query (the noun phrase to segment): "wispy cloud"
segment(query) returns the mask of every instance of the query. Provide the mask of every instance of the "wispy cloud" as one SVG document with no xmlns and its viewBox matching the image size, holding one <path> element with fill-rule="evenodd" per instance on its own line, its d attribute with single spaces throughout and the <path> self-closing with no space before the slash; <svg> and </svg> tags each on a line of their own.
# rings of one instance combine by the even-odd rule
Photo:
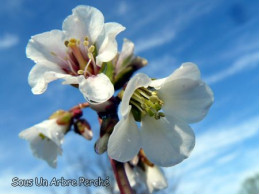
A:
<svg viewBox="0 0 260 195">
<path fill-rule="evenodd" d="M 11 15 L 15 13 L 19 10 L 21 10 L 22 6 L 24 2 L 24 0 L 10 0 L 6 1 L 3 1 L 1 2 L 0 11 L 3 15 L 3 13 L 10 15 Z"/>
<path fill-rule="evenodd" d="M 175 35 L 174 31 L 166 29 L 165 30 L 161 32 L 158 35 L 158 32 L 155 34 L 151 36 L 144 39 L 143 38 L 136 41 L 136 47 L 135 49 L 136 53 L 140 53 L 162 45 L 174 39 Z"/>
<path fill-rule="evenodd" d="M 210 83 L 210 84 L 218 82 L 223 80 L 228 77 L 241 72 L 244 70 L 250 70 L 250 69 L 258 66 L 259 56 L 258 52 L 254 52 L 243 56 L 238 59 L 229 67 L 208 77 L 204 79 L 206 80 L 206 82 Z"/>
<path fill-rule="evenodd" d="M 17 35 L 13 34 L 6 33 L 8 34 L 5 34 L 1 36 L 0 37 L 0 49 L 7 49 L 12 47 L 18 44 L 19 42 L 19 37 Z"/>
<path fill-rule="evenodd" d="M 44 166 L 40 165 L 40 166 L 33 167 L 29 170 L 26 171 L 28 172 L 22 172 L 19 170 L 15 170 L 14 168 L 10 167 L 4 168 L 6 169 L 1 172 L 0 181 L 0 193 L 7 193 L 5 194 L 14 193 L 42 193 L 46 192 L 46 189 L 44 188 L 40 188 L 34 185 L 32 187 L 20 186 L 12 187 L 11 182 L 12 184 L 12 179 L 16 177 L 20 179 L 33 179 L 36 177 L 38 177 L 40 172 L 44 172 Z M 20 184 L 21 186 L 21 181 Z"/>
<path fill-rule="evenodd" d="M 258 149 L 253 147 L 247 147 L 245 144 L 243 148 L 239 147 L 243 143 L 257 136 L 259 127 L 258 124 L 258 116 L 248 118 L 236 124 L 225 124 L 208 129 L 208 131 L 197 136 L 196 146 L 189 159 L 178 165 L 172 170 L 176 170 L 181 178 L 179 189 L 179 193 L 236 193 L 242 180 L 247 176 L 258 170 Z M 167 170 L 169 178 L 177 176 L 172 174 L 172 172 L 168 171 Z M 243 154 L 243 159 L 247 160 L 241 160 L 241 154 Z"/>
<path fill-rule="evenodd" d="M 155 77 L 156 78 L 160 77 L 164 77 L 168 76 L 170 72 L 173 72 L 176 68 L 176 60 L 173 56 L 166 54 L 167 55 L 159 56 L 154 56 L 156 57 L 148 61 L 148 66 L 142 69 L 142 73 L 143 72 L 147 74 L 151 77 Z M 178 63 L 177 65 L 179 65 Z"/>
<path fill-rule="evenodd" d="M 245 140 L 250 138 L 258 133 L 258 116 L 247 119 L 235 125 L 231 124 L 231 125 L 218 126 L 208 130 L 206 133 L 199 135 L 197 139 L 197 143 L 193 153 L 191 157 L 195 163 L 192 163 L 192 168 L 199 166 L 203 163 L 215 157 L 221 153 L 223 153 L 231 148 Z"/>
<path fill-rule="evenodd" d="M 159 4 L 156 9 L 151 12 L 149 11 L 142 19 L 137 21 L 131 30 L 131 32 L 138 33 L 143 29 L 148 27 L 149 29 L 152 24 L 153 28 L 152 30 L 153 34 L 152 35 L 146 34 L 138 39 L 135 43 L 136 43 L 136 52 L 139 53 L 152 49 L 158 46 L 161 46 L 175 39 L 177 34 L 179 33 L 188 26 L 197 18 L 209 12 L 219 4 L 215 2 L 213 3 L 208 3 L 208 1 L 199 2 L 193 6 L 190 6 L 190 3 L 186 2 L 176 3 L 172 3 L 166 6 L 165 5 L 161 6 Z M 174 12 L 174 18 L 165 18 L 169 12 Z M 178 8 L 182 8 L 185 7 L 185 12 L 179 10 Z"/>
<path fill-rule="evenodd" d="M 237 157 L 238 154 L 239 156 L 239 153 L 237 152 L 233 152 L 233 153 L 225 155 L 222 155 L 224 156 L 220 158 L 215 162 L 218 164 L 224 164 L 228 163 Z"/>
<path fill-rule="evenodd" d="M 122 16 L 127 14 L 128 9 L 129 11 L 129 7 L 130 5 L 125 1 L 120 1 L 118 4 L 118 6 L 117 13 Z"/>
<path fill-rule="evenodd" d="M 220 1 L 209 2 L 204 0 L 197 2 L 191 6 L 191 1 L 175 1 L 167 2 L 167 5 L 163 4 L 165 3 L 159 4 L 156 1 L 156 5 L 151 5 L 146 7 L 141 10 L 144 13 L 142 18 L 137 20 L 136 21 L 133 27 L 132 32 L 136 32 L 151 24 L 159 24 L 167 22 L 165 23 L 171 24 L 171 27 L 177 29 L 181 29 L 188 24 L 198 17 L 209 12 L 214 8 L 220 4 Z M 169 13 L 174 13 L 174 17 L 165 18 L 166 14 Z M 151 10 L 151 6 L 156 6 L 156 8 Z M 136 7 L 136 9 L 141 9 L 137 7 Z M 154 32 L 157 29 L 153 29 Z"/>
</svg>

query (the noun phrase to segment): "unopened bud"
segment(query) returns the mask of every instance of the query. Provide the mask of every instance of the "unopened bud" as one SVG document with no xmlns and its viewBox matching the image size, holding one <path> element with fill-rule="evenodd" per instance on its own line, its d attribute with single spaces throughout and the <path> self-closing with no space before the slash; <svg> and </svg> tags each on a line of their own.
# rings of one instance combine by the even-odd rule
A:
<svg viewBox="0 0 260 195">
<path fill-rule="evenodd" d="M 107 146 L 110 134 L 106 133 L 100 138 L 99 138 L 95 144 L 95 152 L 98 154 L 102 154 L 107 151 Z"/>
<path fill-rule="evenodd" d="M 52 114 L 49 118 L 49 119 L 53 119 L 58 118 L 63 115 L 66 111 L 62 110 L 58 110 Z"/>
<path fill-rule="evenodd" d="M 72 109 L 71 112 L 73 114 L 73 118 L 78 119 L 83 115 L 82 110 L 79 108 L 74 108 L 76 109 Z"/>
<path fill-rule="evenodd" d="M 85 139 L 90 140 L 93 138 L 93 133 L 91 129 L 90 124 L 84 119 L 81 119 L 77 120 L 74 124 L 74 128 L 75 132 L 83 136 Z"/>
<path fill-rule="evenodd" d="M 58 117 L 56 122 L 58 123 L 56 124 L 63 125 L 70 125 L 71 123 L 72 117 L 73 117 L 72 113 L 68 112 L 65 112 L 62 116 Z"/>
<path fill-rule="evenodd" d="M 48 118 L 51 119 L 57 119 L 56 121 L 58 125 L 70 125 L 71 123 L 71 119 L 72 121 L 73 114 L 67 111 L 61 110 L 59 110 L 55 112 Z"/>
</svg>

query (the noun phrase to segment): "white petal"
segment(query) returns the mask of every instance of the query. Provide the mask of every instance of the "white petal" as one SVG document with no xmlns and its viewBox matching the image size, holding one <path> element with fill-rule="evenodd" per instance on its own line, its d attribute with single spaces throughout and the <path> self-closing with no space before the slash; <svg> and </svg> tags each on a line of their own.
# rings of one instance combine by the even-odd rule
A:
<svg viewBox="0 0 260 195">
<path fill-rule="evenodd" d="M 208 112 L 210 107 L 214 100 L 213 92 L 205 83 L 199 80 L 181 79 L 173 80 L 169 82 L 165 82 L 159 91 L 159 96 L 164 102 L 163 109 L 167 115 L 174 116 L 183 120 L 189 123 L 197 122 L 201 120 L 205 117 Z"/>
<path fill-rule="evenodd" d="M 150 85 L 152 87 L 153 87 L 158 90 L 159 89 L 162 87 L 165 82 L 170 82 L 174 80 L 181 79 L 185 78 L 195 80 L 199 80 L 200 78 L 200 72 L 197 66 L 197 65 L 194 64 L 190 62 L 186 62 L 188 63 L 184 63 L 169 76 L 165 78 L 153 80 Z"/>
<path fill-rule="evenodd" d="M 187 124 L 180 121 L 172 118 L 168 119 L 164 117 L 156 121 L 153 117 L 146 116 L 142 121 L 141 126 L 142 143 L 142 147 L 148 159 L 155 164 L 159 166 L 163 166 L 165 167 L 172 166 L 179 163 L 188 157 L 190 153 L 194 147 L 195 143 L 195 137 L 193 132 L 191 128 Z"/>
<path fill-rule="evenodd" d="M 32 88 L 32 93 L 35 94 L 40 94 L 44 93 L 47 88 L 48 84 L 50 82 L 61 78 L 65 80 L 64 83 L 65 84 L 76 84 L 78 83 L 78 79 L 77 78 L 63 72 L 59 67 L 55 66 L 46 66 L 46 62 L 43 66 L 43 64 L 36 64 L 31 70 L 29 74 L 28 79 L 29 84 Z"/>
<path fill-rule="evenodd" d="M 93 7 L 80 5 L 81 6 L 78 6 L 72 10 L 72 15 L 69 16 L 64 20 L 62 29 L 66 32 L 68 38 L 74 38 L 83 40 L 87 35 L 89 39 L 91 43 L 91 44 L 95 43 L 97 38 L 100 34 L 103 28 L 104 22 L 104 18 L 102 13 L 97 9 Z"/>
<path fill-rule="evenodd" d="M 140 133 L 134 119 L 132 114 L 130 112 L 129 114 L 120 120 L 116 125 L 109 139 L 108 144 L 108 154 L 111 158 L 116 160 L 120 162 L 125 162 L 129 161 L 134 158 L 135 154 L 136 156 L 140 149 L 141 140 L 140 137 Z"/>
<path fill-rule="evenodd" d="M 162 78 L 164 79 L 160 79 L 152 80 L 151 84 L 149 86 L 153 87 L 158 90 L 159 89 L 160 89 L 162 85 L 163 85 L 167 78 Z"/>
<path fill-rule="evenodd" d="M 167 78 L 167 82 L 178 79 L 185 79 L 183 78 L 189 79 L 196 80 L 200 79 L 200 72 L 196 64 L 189 62 L 185 63 L 184 63 L 177 69 L 168 77 Z"/>
<path fill-rule="evenodd" d="M 131 187 L 133 187 L 137 184 L 137 180 L 136 182 L 137 179 L 136 177 L 135 168 L 134 170 L 131 166 L 130 168 L 130 165 L 127 163 L 124 164 L 125 171 Z"/>
<path fill-rule="evenodd" d="M 118 69 L 122 66 L 124 61 L 128 58 L 132 56 L 134 51 L 134 43 L 128 40 L 129 39 L 124 39 L 124 43 L 123 44 L 121 53 L 120 53 L 116 64 L 116 68 Z"/>
<path fill-rule="evenodd" d="M 61 58 L 65 58 L 66 50 L 67 49 L 64 44 L 65 38 L 65 36 L 63 32 L 59 30 L 53 30 L 51 31 L 42 33 L 31 37 L 26 48 L 26 53 L 27 57 L 38 63 L 40 62 L 43 63 L 53 62 L 52 66 L 58 66 L 57 63 L 60 63 L 60 59 L 55 56 L 59 56 Z"/>
<path fill-rule="evenodd" d="M 124 28 L 121 24 L 115 23 L 106 23 L 104 26 L 102 33 L 100 35 L 97 40 L 96 44 L 98 52 L 98 54 L 96 58 L 97 64 L 101 66 L 102 62 L 107 62 L 113 59 L 116 55 L 118 50 L 117 46 L 116 37 L 121 31 L 125 30 L 125 26 Z"/>
<path fill-rule="evenodd" d="M 49 119 L 51 120 L 46 120 L 34 126 L 35 129 L 46 136 L 47 137 L 58 146 L 62 146 L 60 145 L 63 144 L 64 138 L 64 136 L 68 127 L 67 125 L 58 125 L 56 121 L 56 119 Z"/>
<path fill-rule="evenodd" d="M 129 111 L 131 107 L 129 106 L 129 102 L 131 97 L 136 89 L 142 87 L 146 87 L 151 83 L 151 79 L 145 74 L 141 73 L 139 73 L 132 77 L 131 79 L 128 83 L 124 93 L 123 98 L 121 104 L 120 111 L 123 116 L 128 114 L 126 113 L 130 112 Z"/>
<path fill-rule="evenodd" d="M 98 74 L 99 75 L 88 77 L 86 80 L 83 75 L 79 77 L 79 89 L 84 96 L 86 100 L 91 102 L 92 103 L 102 103 L 106 101 L 112 97 L 114 93 L 114 89 L 113 85 L 110 80 L 105 74 L 102 73 Z"/>
<path fill-rule="evenodd" d="M 62 150 L 61 145 L 63 143 L 64 135 L 65 131 L 67 127 L 58 125 L 55 119 L 51 119 L 53 120 L 46 120 L 30 128 L 23 131 L 19 134 L 19 137 L 24 139 L 30 142 L 30 146 L 34 156 L 41 159 L 45 160 L 51 167 L 56 168 L 57 156 L 62 154 Z M 41 133 L 47 138 L 43 138 L 38 135 Z"/>
<path fill-rule="evenodd" d="M 54 168 L 56 168 L 57 162 L 57 156 L 62 154 L 62 149 L 59 147 L 53 142 L 51 142 L 45 139 L 46 140 L 42 140 L 42 138 L 38 136 L 30 142 L 30 147 L 34 156 L 41 159 L 45 160 L 48 164 L 50 166 Z"/>
<path fill-rule="evenodd" d="M 145 165 L 146 183 L 149 193 L 152 193 L 154 191 L 161 190 L 167 188 L 168 184 L 167 185 L 167 180 L 161 170 L 156 166 L 155 165 L 151 167 L 152 166 Z"/>
</svg>

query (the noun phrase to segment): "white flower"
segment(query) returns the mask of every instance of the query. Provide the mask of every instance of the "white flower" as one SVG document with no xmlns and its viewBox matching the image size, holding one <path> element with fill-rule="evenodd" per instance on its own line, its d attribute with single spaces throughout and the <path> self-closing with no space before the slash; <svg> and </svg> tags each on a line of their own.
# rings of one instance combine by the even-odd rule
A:
<svg viewBox="0 0 260 195">
<path fill-rule="evenodd" d="M 112 61 L 113 66 L 114 70 L 114 86 L 116 90 L 122 88 L 125 84 L 128 80 L 129 81 L 133 73 L 135 72 L 139 69 L 147 65 L 147 60 L 138 56 L 134 55 L 134 43 L 127 39 L 124 39 L 124 40 L 121 51 Z"/>
<path fill-rule="evenodd" d="M 156 166 L 150 166 L 145 164 L 145 174 L 143 175 L 144 177 L 145 182 L 148 189 L 148 192 L 151 193 L 155 191 L 161 190 L 167 188 L 168 184 L 167 185 L 167 181 L 164 175 L 160 169 Z"/>
<path fill-rule="evenodd" d="M 162 172 L 156 165 L 150 166 L 144 163 L 143 166 L 145 167 L 141 168 L 137 166 L 132 167 L 127 163 L 124 164 L 125 171 L 131 187 L 135 190 L 136 193 L 152 193 L 156 191 L 162 190 L 166 188 L 167 188 L 168 184 L 167 185 L 167 180 Z M 115 191 L 118 192 L 119 190 L 117 185 L 115 185 Z"/>
<path fill-rule="evenodd" d="M 26 51 L 27 57 L 31 59 L 36 63 L 30 72 L 28 80 L 34 94 L 42 94 L 46 89 L 49 82 L 58 79 L 64 79 L 64 84 L 79 84 L 79 89 L 88 100 L 98 103 L 108 100 L 114 92 L 113 86 L 108 77 L 99 71 L 103 62 L 107 62 L 113 59 L 117 53 L 117 43 L 115 37 L 126 28 L 117 23 L 104 23 L 104 18 L 101 12 L 95 8 L 87 6 L 78 6 L 72 10 L 72 15 L 69 16 L 64 20 L 62 30 L 54 30 L 40 34 L 31 37 L 27 46 Z M 91 92 L 95 90 L 89 89 L 93 86 L 98 87 L 94 84 L 86 84 L 89 78 L 92 78 L 92 82 L 106 83 L 106 86 L 98 86 L 103 90 L 102 97 L 97 94 L 91 94 Z M 90 91 L 90 95 L 85 93 Z"/>
<path fill-rule="evenodd" d="M 22 131 L 19 135 L 19 137 L 24 139 L 30 142 L 30 146 L 34 156 L 41 159 L 45 160 L 49 165 L 50 166 L 54 168 L 56 167 L 57 160 L 57 156 L 62 154 L 62 150 L 61 146 L 63 142 L 64 138 L 64 135 L 68 129 L 68 125 L 61 125 L 57 124 L 57 119 L 50 119 L 42 122 L 34 126 Z"/>
<path fill-rule="evenodd" d="M 191 63 L 185 63 L 167 78 L 153 81 L 145 74 L 137 74 L 130 80 L 125 90 L 120 110 L 122 118 L 115 127 L 113 132 L 110 137 L 108 144 L 108 153 L 110 157 L 118 161 L 123 162 L 131 160 L 138 152 L 142 148 L 150 161 L 159 166 L 172 166 L 182 161 L 187 158 L 194 147 L 195 143 L 195 137 L 193 131 L 188 124 L 200 121 L 205 117 L 214 100 L 213 93 L 209 87 L 205 83 L 200 80 L 200 72 L 196 65 Z M 133 113 L 137 110 L 141 113 L 141 125 L 137 126 Z M 151 91 L 148 87 L 152 87 Z"/>
<path fill-rule="evenodd" d="M 115 61 L 115 74 L 119 73 L 123 69 L 127 66 L 130 61 L 131 63 L 131 59 L 132 61 L 134 57 L 134 43 L 127 39 L 124 39 L 123 46 L 122 44 L 122 49 L 120 53 Z"/>
</svg>

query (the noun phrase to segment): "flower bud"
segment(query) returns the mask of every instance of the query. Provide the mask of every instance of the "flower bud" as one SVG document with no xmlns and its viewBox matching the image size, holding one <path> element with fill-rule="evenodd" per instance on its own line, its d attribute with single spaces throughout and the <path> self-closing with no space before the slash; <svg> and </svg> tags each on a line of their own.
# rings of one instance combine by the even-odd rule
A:
<svg viewBox="0 0 260 195">
<path fill-rule="evenodd" d="M 82 110 L 79 108 L 75 108 L 71 110 L 72 115 L 73 113 L 73 118 L 78 119 L 83 115 Z"/>
<path fill-rule="evenodd" d="M 65 125 L 70 126 L 73 116 L 74 115 L 70 112 L 62 110 L 59 110 L 55 112 L 48 118 L 51 119 L 56 119 L 56 123 L 59 125 Z"/>
<path fill-rule="evenodd" d="M 93 132 L 92 131 L 89 123 L 84 119 L 81 119 L 77 120 L 74 124 L 74 128 L 75 132 L 83 136 L 85 139 L 90 140 L 91 140 L 93 136 Z"/>
<path fill-rule="evenodd" d="M 98 154 L 102 154 L 107 151 L 107 146 L 110 134 L 108 133 L 106 133 L 96 141 L 95 146 L 95 152 Z"/>
</svg>

